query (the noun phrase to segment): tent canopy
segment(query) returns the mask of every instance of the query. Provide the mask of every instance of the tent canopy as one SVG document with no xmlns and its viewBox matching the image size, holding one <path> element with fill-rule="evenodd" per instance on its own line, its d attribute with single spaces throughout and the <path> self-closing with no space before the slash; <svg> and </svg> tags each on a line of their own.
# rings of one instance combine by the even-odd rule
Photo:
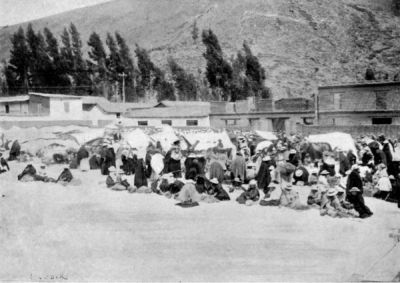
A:
<svg viewBox="0 0 400 283">
<path fill-rule="evenodd" d="M 332 149 L 336 148 L 340 148 L 346 151 L 352 150 L 355 155 L 357 152 L 354 140 L 353 139 L 350 134 L 338 132 L 335 132 L 331 133 L 314 135 L 310 135 L 307 140 L 313 143 L 325 143 L 329 144 L 332 148 Z"/>
</svg>

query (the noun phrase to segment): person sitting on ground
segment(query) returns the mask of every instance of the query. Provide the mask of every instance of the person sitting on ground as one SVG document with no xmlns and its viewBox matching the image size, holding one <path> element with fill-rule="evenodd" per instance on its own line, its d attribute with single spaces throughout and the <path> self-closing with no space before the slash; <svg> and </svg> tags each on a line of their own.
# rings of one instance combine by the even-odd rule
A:
<svg viewBox="0 0 400 283">
<path fill-rule="evenodd" d="M 230 193 L 235 192 L 233 191 L 238 190 L 240 191 L 244 190 L 243 186 L 242 185 L 242 180 L 241 182 L 240 178 L 236 178 L 232 181 L 232 185 L 229 190 Z"/>
<path fill-rule="evenodd" d="M 7 162 L 4 158 L 2 152 L 0 152 L 0 174 L 5 172 L 10 171 L 10 170 L 9 166 Z"/>
<path fill-rule="evenodd" d="M 17 159 L 21 152 L 21 147 L 18 141 L 19 140 L 15 140 L 12 145 L 10 150 L 9 155 L 8 161 L 18 160 Z"/>
<path fill-rule="evenodd" d="M 342 208 L 346 210 L 349 215 L 356 217 L 360 216 L 359 215 L 354 209 L 354 207 L 351 203 L 346 200 L 346 193 L 345 189 L 341 187 L 338 187 L 336 188 L 337 192 L 337 197 Z"/>
<path fill-rule="evenodd" d="M 208 181 L 204 176 L 200 175 L 196 177 L 196 184 L 195 184 L 197 192 L 201 194 L 202 194 L 207 192 L 208 188 L 207 184 L 206 184 Z"/>
<path fill-rule="evenodd" d="M 347 200 L 353 205 L 355 210 L 359 213 L 360 218 L 366 218 L 372 216 L 373 214 L 371 211 L 365 204 L 364 197 L 363 199 L 362 193 L 359 188 L 355 187 L 354 187 L 349 190 L 349 194 L 347 196 Z"/>
<path fill-rule="evenodd" d="M 260 194 L 257 185 L 257 181 L 253 179 L 249 181 L 249 184 L 248 189 L 243 192 L 236 200 L 239 204 L 253 205 L 254 204 L 259 200 L 260 196 Z"/>
<path fill-rule="evenodd" d="M 130 192 L 135 192 L 134 187 L 133 189 L 127 181 L 127 180 L 122 178 L 121 172 L 118 170 L 113 166 L 111 166 L 108 170 L 109 174 L 106 179 L 106 184 L 108 189 L 109 188 L 116 191 L 128 190 Z"/>
<path fill-rule="evenodd" d="M 202 199 L 202 195 L 197 192 L 195 184 L 195 180 L 194 180 L 196 176 L 194 172 L 192 172 L 186 177 L 188 177 L 186 181 L 186 182 L 178 194 L 176 199 L 180 201 L 182 205 L 193 206 L 198 205 L 198 204 Z"/>
<path fill-rule="evenodd" d="M 339 201 L 337 197 L 337 190 L 333 188 L 330 188 L 327 193 L 327 198 L 325 202 L 321 204 L 320 213 L 321 217 L 327 215 L 333 217 L 338 217 L 340 218 L 345 217 L 350 217 L 351 215 L 347 213 L 346 209 L 345 209 L 341 206 Z"/>
<path fill-rule="evenodd" d="M 208 191 L 208 194 L 213 196 L 220 201 L 226 201 L 230 200 L 229 194 L 224 190 L 222 186 L 219 182 L 217 178 L 214 178 L 210 180 L 211 185 Z"/>
<path fill-rule="evenodd" d="M 319 207 L 321 203 L 321 192 L 318 186 L 313 186 L 312 185 L 311 190 L 307 198 L 307 204 L 311 206 L 317 206 Z"/>
<path fill-rule="evenodd" d="M 279 206 L 281 206 L 291 208 L 297 210 L 304 210 L 310 208 L 306 205 L 304 205 L 300 203 L 299 195 L 298 193 L 293 191 L 292 189 L 292 185 L 288 183 L 282 189 Z"/>
<path fill-rule="evenodd" d="M 96 153 L 94 154 L 90 157 L 89 162 L 90 170 L 96 170 L 101 168 L 101 160 L 99 154 Z"/>
<path fill-rule="evenodd" d="M 66 166 L 62 172 L 56 181 L 56 182 L 65 186 L 68 185 L 79 185 L 81 182 L 73 177 L 73 176 L 70 170 Z"/>
</svg>

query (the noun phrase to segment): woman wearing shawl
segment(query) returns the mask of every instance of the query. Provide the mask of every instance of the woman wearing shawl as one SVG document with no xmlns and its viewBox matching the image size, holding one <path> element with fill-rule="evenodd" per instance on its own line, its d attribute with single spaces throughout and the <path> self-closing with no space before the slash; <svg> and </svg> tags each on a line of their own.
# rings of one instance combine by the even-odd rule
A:
<svg viewBox="0 0 400 283">
<path fill-rule="evenodd" d="M 182 156 L 179 146 L 179 142 L 177 140 L 172 147 L 167 153 L 164 160 L 164 173 L 166 174 L 172 172 L 178 172 L 178 177 L 181 177 L 181 170 L 182 170 L 181 166 L 181 162 Z"/>
<path fill-rule="evenodd" d="M 233 178 L 240 178 L 241 180 L 245 180 L 246 164 L 245 160 L 240 152 L 237 152 L 236 156 L 233 160 L 232 164 L 231 165 L 231 171 L 233 175 Z"/>
</svg>

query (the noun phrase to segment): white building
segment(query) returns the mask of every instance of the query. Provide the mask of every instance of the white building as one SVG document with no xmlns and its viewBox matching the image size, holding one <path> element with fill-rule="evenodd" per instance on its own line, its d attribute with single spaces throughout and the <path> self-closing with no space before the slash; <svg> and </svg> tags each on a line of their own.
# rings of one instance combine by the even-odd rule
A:
<svg viewBox="0 0 400 283">
<path fill-rule="evenodd" d="M 194 101 L 187 102 L 163 101 L 152 108 L 131 110 L 127 112 L 124 116 L 130 120 L 129 124 L 137 126 L 151 126 L 158 127 L 164 125 L 169 125 L 175 127 L 210 127 L 210 104 L 207 102 L 192 102 Z"/>
</svg>

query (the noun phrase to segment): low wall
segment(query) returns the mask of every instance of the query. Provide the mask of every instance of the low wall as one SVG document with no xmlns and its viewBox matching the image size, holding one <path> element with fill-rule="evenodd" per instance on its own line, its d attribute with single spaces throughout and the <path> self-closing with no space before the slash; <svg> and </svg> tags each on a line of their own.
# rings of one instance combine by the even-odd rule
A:
<svg viewBox="0 0 400 283">
<path fill-rule="evenodd" d="M 72 125 L 81 126 L 94 127 L 92 126 L 99 127 L 103 127 L 103 126 L 111 123 L 112 122 L 111 120 L 107 121 L 103 120 L 99 121 L 99 125 L 94 124 L 91 120 L 44 120 L 22 121 L 1 121 L 0 119 L 0 128 L 4 129 L 8 129 L 14 126 L 16 127 L 25 128 L 33 127 L 40 128 L 54 126 L 68 126 Z"/>
<path fill-rule="evenodd" d="M 400 135 L 400 125 L 363 125 L 341 126 L 309 126 L 298 124 L 297 130 L 304 135 L 317 134 L 321 134 L 333 132 L 342 132 L 350 134 L 355 138 L 359 137 L 361 135 L 376 135 L 383 134 L 387 137 L 399 139 Z"/>
</svg>

